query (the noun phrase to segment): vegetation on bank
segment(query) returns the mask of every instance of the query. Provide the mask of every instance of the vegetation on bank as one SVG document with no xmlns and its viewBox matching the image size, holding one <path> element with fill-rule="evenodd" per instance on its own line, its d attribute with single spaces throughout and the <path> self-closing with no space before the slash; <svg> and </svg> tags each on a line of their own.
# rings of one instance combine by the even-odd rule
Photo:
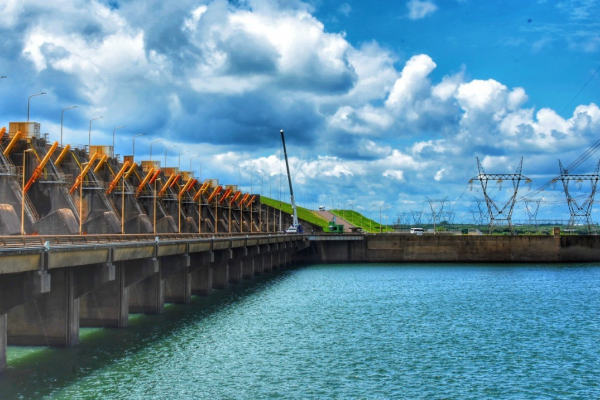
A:
<svg viewBox="0 0 600 400">
<path fill-rule="evenodd" d="M 380 225 L 379 222 L 366 217 L 358 212 L 350 210 L 340 209 L 328 210 L 333 214 L 347 221 L 353 225 L 361 228 L 366 232 L 376 233 L 381 232 L 387 232 L 406 231 L 417 225 Z M 465 234 L 470 230 L 477 229 L 483 234 L 488 234 L 489 229 L 489 225 L 457 224 L 451 224 L 446 221 L 442 221 L 436 225 L 436 232 L 461 232 Z M 329 220 L 319 216 L 317 212 L 301 207 L 297 207 L 299 219 L 306 221 L 316 226 L 322 227 L 324 232 L 328 232 Z M 541 225 L 537 226 L 527 225 L 514 225 L 514 231 L 516 235 L 552 235 L 555 225 Z M 263 203 L 290 215 L 292 214 L 292 209 L 291 204 L 280 201 L 263 196 L 261 199 Z M 571 232 L 567 226 L 560 225 L 561 235 L 567 235 L 572 234 L 579 235 L 583 235 L 587 234 L 587 226 L 578 226 Z M 511 235 L 508 226 L 495 226 L 492 235 Z M 433 224 L 421 224 L 418 226 L 426 230 L 433 229 Z M 593 226 L 599 231 L 599 227 Z"/>
<path fill-rule="evenodd" d="M 314 213 L 310 210 L 302 207 L 297 206 L 298 218 L 302 220 L 306 221 L 316 226 L 322 227 L 324 232 L 329 232 L 328 225 L 329 227 L 329 222 L 324 218 L 320 217 Z M 262 196 L 261 201 L 262 203 L 288 214 L 292 215 L 293 213 L 291 204 L 287 203 L 277 200 Z"/>
</svg>

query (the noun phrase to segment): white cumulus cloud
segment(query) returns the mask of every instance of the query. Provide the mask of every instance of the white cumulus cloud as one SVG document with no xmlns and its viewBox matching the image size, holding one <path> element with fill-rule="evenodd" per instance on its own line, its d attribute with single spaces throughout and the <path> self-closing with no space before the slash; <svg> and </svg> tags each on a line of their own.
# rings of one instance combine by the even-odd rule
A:
<svg viewBox="0 0 600 400">
<path fill-rule="evenodd" d="M 415 20 L 424 18 L 437 10 L 437 6 L 433 2 L 429 0 L 411 0 L 407 2 L 407 6 L 409 10 L 408 14 L 409 18 Z"/>
</svg>

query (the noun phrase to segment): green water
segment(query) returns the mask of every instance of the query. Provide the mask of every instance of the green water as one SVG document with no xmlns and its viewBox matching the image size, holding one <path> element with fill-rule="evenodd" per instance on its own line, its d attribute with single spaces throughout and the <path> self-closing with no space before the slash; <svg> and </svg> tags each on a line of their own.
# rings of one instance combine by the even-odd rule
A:
<svg viewBox="0 0 600 400">
<path fill-rule="evenodd" d="M 194 298 L 192 305 L 169 305 L 164 315 L 132 316 L 129 329 L 82 329 L 81 346 L 71 349 L 9 348 L 9 370 L 0 379 L 0 399 L 29 398 L 84 399 L 91 398 L 155 399 L 366 398 L 481 399 L 600 398 L 600 267 L 592 265 L 400 265 L 315 265 L 263 277 L 225 291 L 216 291 L 209 298 Z"/>
</svg>

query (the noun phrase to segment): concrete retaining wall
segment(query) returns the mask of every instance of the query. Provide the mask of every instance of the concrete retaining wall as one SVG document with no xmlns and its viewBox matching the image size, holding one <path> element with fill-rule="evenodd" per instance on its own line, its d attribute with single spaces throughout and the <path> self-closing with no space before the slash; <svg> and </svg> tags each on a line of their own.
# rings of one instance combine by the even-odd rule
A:
<svg viewBox="0 0 600 400">
<path fill-rule="evenodd" d="M 312 241 L 310 249 L 302 253 L 305 262 L 333 263 L 342 262 L 359 262 L 363 263 L 384 262 L 581 262 L 600 261 L 600 236 L 564 236 L 557 238 L 549 236 L 425 236 L 384 234 L 386 235 L 366 235 L 363 240 Z"/>
</svg>

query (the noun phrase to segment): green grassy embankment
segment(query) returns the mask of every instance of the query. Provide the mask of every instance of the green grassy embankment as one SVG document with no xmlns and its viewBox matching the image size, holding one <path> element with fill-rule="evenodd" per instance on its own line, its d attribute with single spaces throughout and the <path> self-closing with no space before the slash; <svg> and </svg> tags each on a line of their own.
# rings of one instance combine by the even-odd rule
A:
<svg viewBox="0 0 600 400">
<path fill-rule="evenodd" d="M 379 222 L 374 221 L 355 211 L 349 210 L 338 209 L 334 209 L 329 211 L 339 217 L 344 219 L 350 223 L 356 226 L 362 228 L 366 232 L 380 232 L 380 227 L 382 232 L 394 231 L 394 230 L 384 225 L 380 226 Z"/>
<path fill-rule="evenodd" d="M 329 221 L 314 214 L 311 210 L 301 207 L 297 206 L 298 218 L 302 220 L 306 221 L 316 226 L 320 226 L 324 232 L 329 232 L 328 225 L 329 227 Z M 262 203 L 286 213 L 290 215 L 293 213 L 291 204 L 283 202 L 277 200 L 262 196 L 261 201 Z"/>
</svg>

